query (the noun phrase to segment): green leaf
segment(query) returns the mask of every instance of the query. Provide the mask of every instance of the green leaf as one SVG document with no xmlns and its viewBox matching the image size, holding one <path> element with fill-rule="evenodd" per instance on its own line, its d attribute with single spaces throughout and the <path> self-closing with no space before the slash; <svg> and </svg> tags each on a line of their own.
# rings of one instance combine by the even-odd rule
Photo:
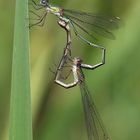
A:
<svg viewBox="0 0 140 140">
<path fill-rule="evenodd" d="M 32 140 L 32 124 L 31 109 L 30 80 L 30 73 L 29 54 L 29 38 L 28 19 L 27 21 L 28 15 L 28 0 L 16 0 L 15 18 L 14 41 L 13 53 L 12 70 L 12 74 L 11 93 L 10 116 L 10 123 L 9 136 L 9 140 Z"/>
</svg>

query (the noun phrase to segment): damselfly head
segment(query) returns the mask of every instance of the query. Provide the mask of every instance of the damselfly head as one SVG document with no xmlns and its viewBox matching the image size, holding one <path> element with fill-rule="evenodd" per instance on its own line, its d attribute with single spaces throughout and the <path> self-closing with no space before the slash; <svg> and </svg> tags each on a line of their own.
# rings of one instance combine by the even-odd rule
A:
<svg viewBox="0 0 140 140">
<path fill-rule="evenodd" d="M 78 66 L 82 64 L 81 63 L 84 61 L 79 57 L 75 57 L 73 61 L 74 61 L 74 64 Z"/>
<path fill-rule="evenodd" d="M 43 6 L 48 6 L 48 1 L 46 0 L 40 0 L 40 4 Z"/>
</svg>

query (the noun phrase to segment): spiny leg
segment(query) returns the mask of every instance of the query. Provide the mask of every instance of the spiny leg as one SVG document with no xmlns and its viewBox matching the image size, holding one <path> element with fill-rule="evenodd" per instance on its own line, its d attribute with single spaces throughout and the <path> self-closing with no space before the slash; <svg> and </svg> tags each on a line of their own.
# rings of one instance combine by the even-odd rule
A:
<svg viewBox="0 0 140 140">
<path fill-rule="evenodd" d="M 34 20 L 38 20 L 41 19 L 41 16 L 34 12 L 35 11 L 30 10 L 28 11 L 39 18 Z"/>
<path fill-rule="evenodd" d="M 41 18 L 37 20 L 39 21 L 33 24 L 29 25 L 29 29 L 30 28 L 37 25 L 39 26 L 43 26 L 44 25 L 47 13 L 46 11 L 45 14 L 41 17 L 39 17 Z"/>
<path fill-rule="evenodd" d="M 31 4 L 35 10 L 39 10 L 44 8 L 45 7 L 41 5 L 36 3 L 34 0 L 30 0 L 32 1 L 28 3 Z"/>
</svg>

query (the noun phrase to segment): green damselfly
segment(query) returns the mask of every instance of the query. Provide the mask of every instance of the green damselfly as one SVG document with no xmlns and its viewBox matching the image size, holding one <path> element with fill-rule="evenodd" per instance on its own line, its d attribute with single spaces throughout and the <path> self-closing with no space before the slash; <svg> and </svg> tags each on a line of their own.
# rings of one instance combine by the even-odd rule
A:
<svg viewBox="0 0 140 140">
<path fill-rule="evenodd" d="M 37 22 L 30 25 L 30 27 L 37 25 L 42 26 L 44 25 L 47 14 L 50 13 L 58 17 L 59 21 L 58 22 L 61 27 L 64 27 L 64 24 L 70 28 L 72 27 L 73 30 L 76 36 L 82 40 L 89 45 L 95 47 L 101 47 L 93 42 L 97 40 L 98 40 L 96 36 L 100 35 L 108 38 L 113 39 L 115 38 L 111 31 L 113 29 L 117 29 L 119 26 L 120 22 L 120 18 L 118 17 L 108 17 L 85 12 L 73 10 L 66 9 L 61 7 L 54 6 L 50 4 L 49 5 L 49 0 L 40 0 L 40 3 L 38 4 L 33 0 L 32 1 L 33 7 L 37 10 L 44 9 L 43 15 L 40 16 L 35 13 L 36 12 L 30 11 L 38 17 L 38 21 Z M 93 39 L 93 41 L 89 41 L 84 35 L 85 34 L 89 36 Z M 59 22 L 63 22 L 62 26 L 61 23 Z"/>
</svg>

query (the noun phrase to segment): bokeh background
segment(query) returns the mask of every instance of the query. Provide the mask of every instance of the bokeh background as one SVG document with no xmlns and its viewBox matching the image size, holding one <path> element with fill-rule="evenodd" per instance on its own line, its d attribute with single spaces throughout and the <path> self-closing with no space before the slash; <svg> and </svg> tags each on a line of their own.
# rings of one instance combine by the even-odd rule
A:
<svg viewBox="0 0 140 140">
<path fill-rule="evenodd" d="M 100 38 L 100 42 L 107 48 L 106 60 L 106 65 L 94 71 L 90 71 L 84 70 L 87 84 L 111 139 L 114 140 L 140 140 L 140 61 L 140 0 L 89 0 L 86 1 L 82 0 L 64 0 L 58 1 L 52 0 L 51 3 L 70 9 L 76 9 L 96 13 L 102 13 L 106 15 L 112 15 L 119 16 L 122 20 L 123 24 L 120 29 L 114 32 L 116 39 L 114 40 L 104 39 Z M 34 140 L 87 140 L 86 131 L 84 124 L 84 118 L 79 87 L 72 88 L 67 90 L 53 83 L 54 75 L 49 69 L 55 71 L 63 52 L 66 41 L 66 33 L 57 24 L 57 18 L 50 14 L 48 14 L 44 27 L 35 27 L 30 30 L 30 45 L 31 79 L 32 101 L 33 126 L 34 130 Z M 14 22 L 15 0 L 6 0 L 8 1 L 1 0 L 0 3 L 0 140 L 8 140 L 9 111 L 10 91 L 11 75 L 12 57 Z M 77 37 L 73 35 L 73 45 L 72 56 L 79 56 L 86 62 L 91 64 L 99 61 L 100 52 L 98 52 L 80 41 Z"/>
</svg>

